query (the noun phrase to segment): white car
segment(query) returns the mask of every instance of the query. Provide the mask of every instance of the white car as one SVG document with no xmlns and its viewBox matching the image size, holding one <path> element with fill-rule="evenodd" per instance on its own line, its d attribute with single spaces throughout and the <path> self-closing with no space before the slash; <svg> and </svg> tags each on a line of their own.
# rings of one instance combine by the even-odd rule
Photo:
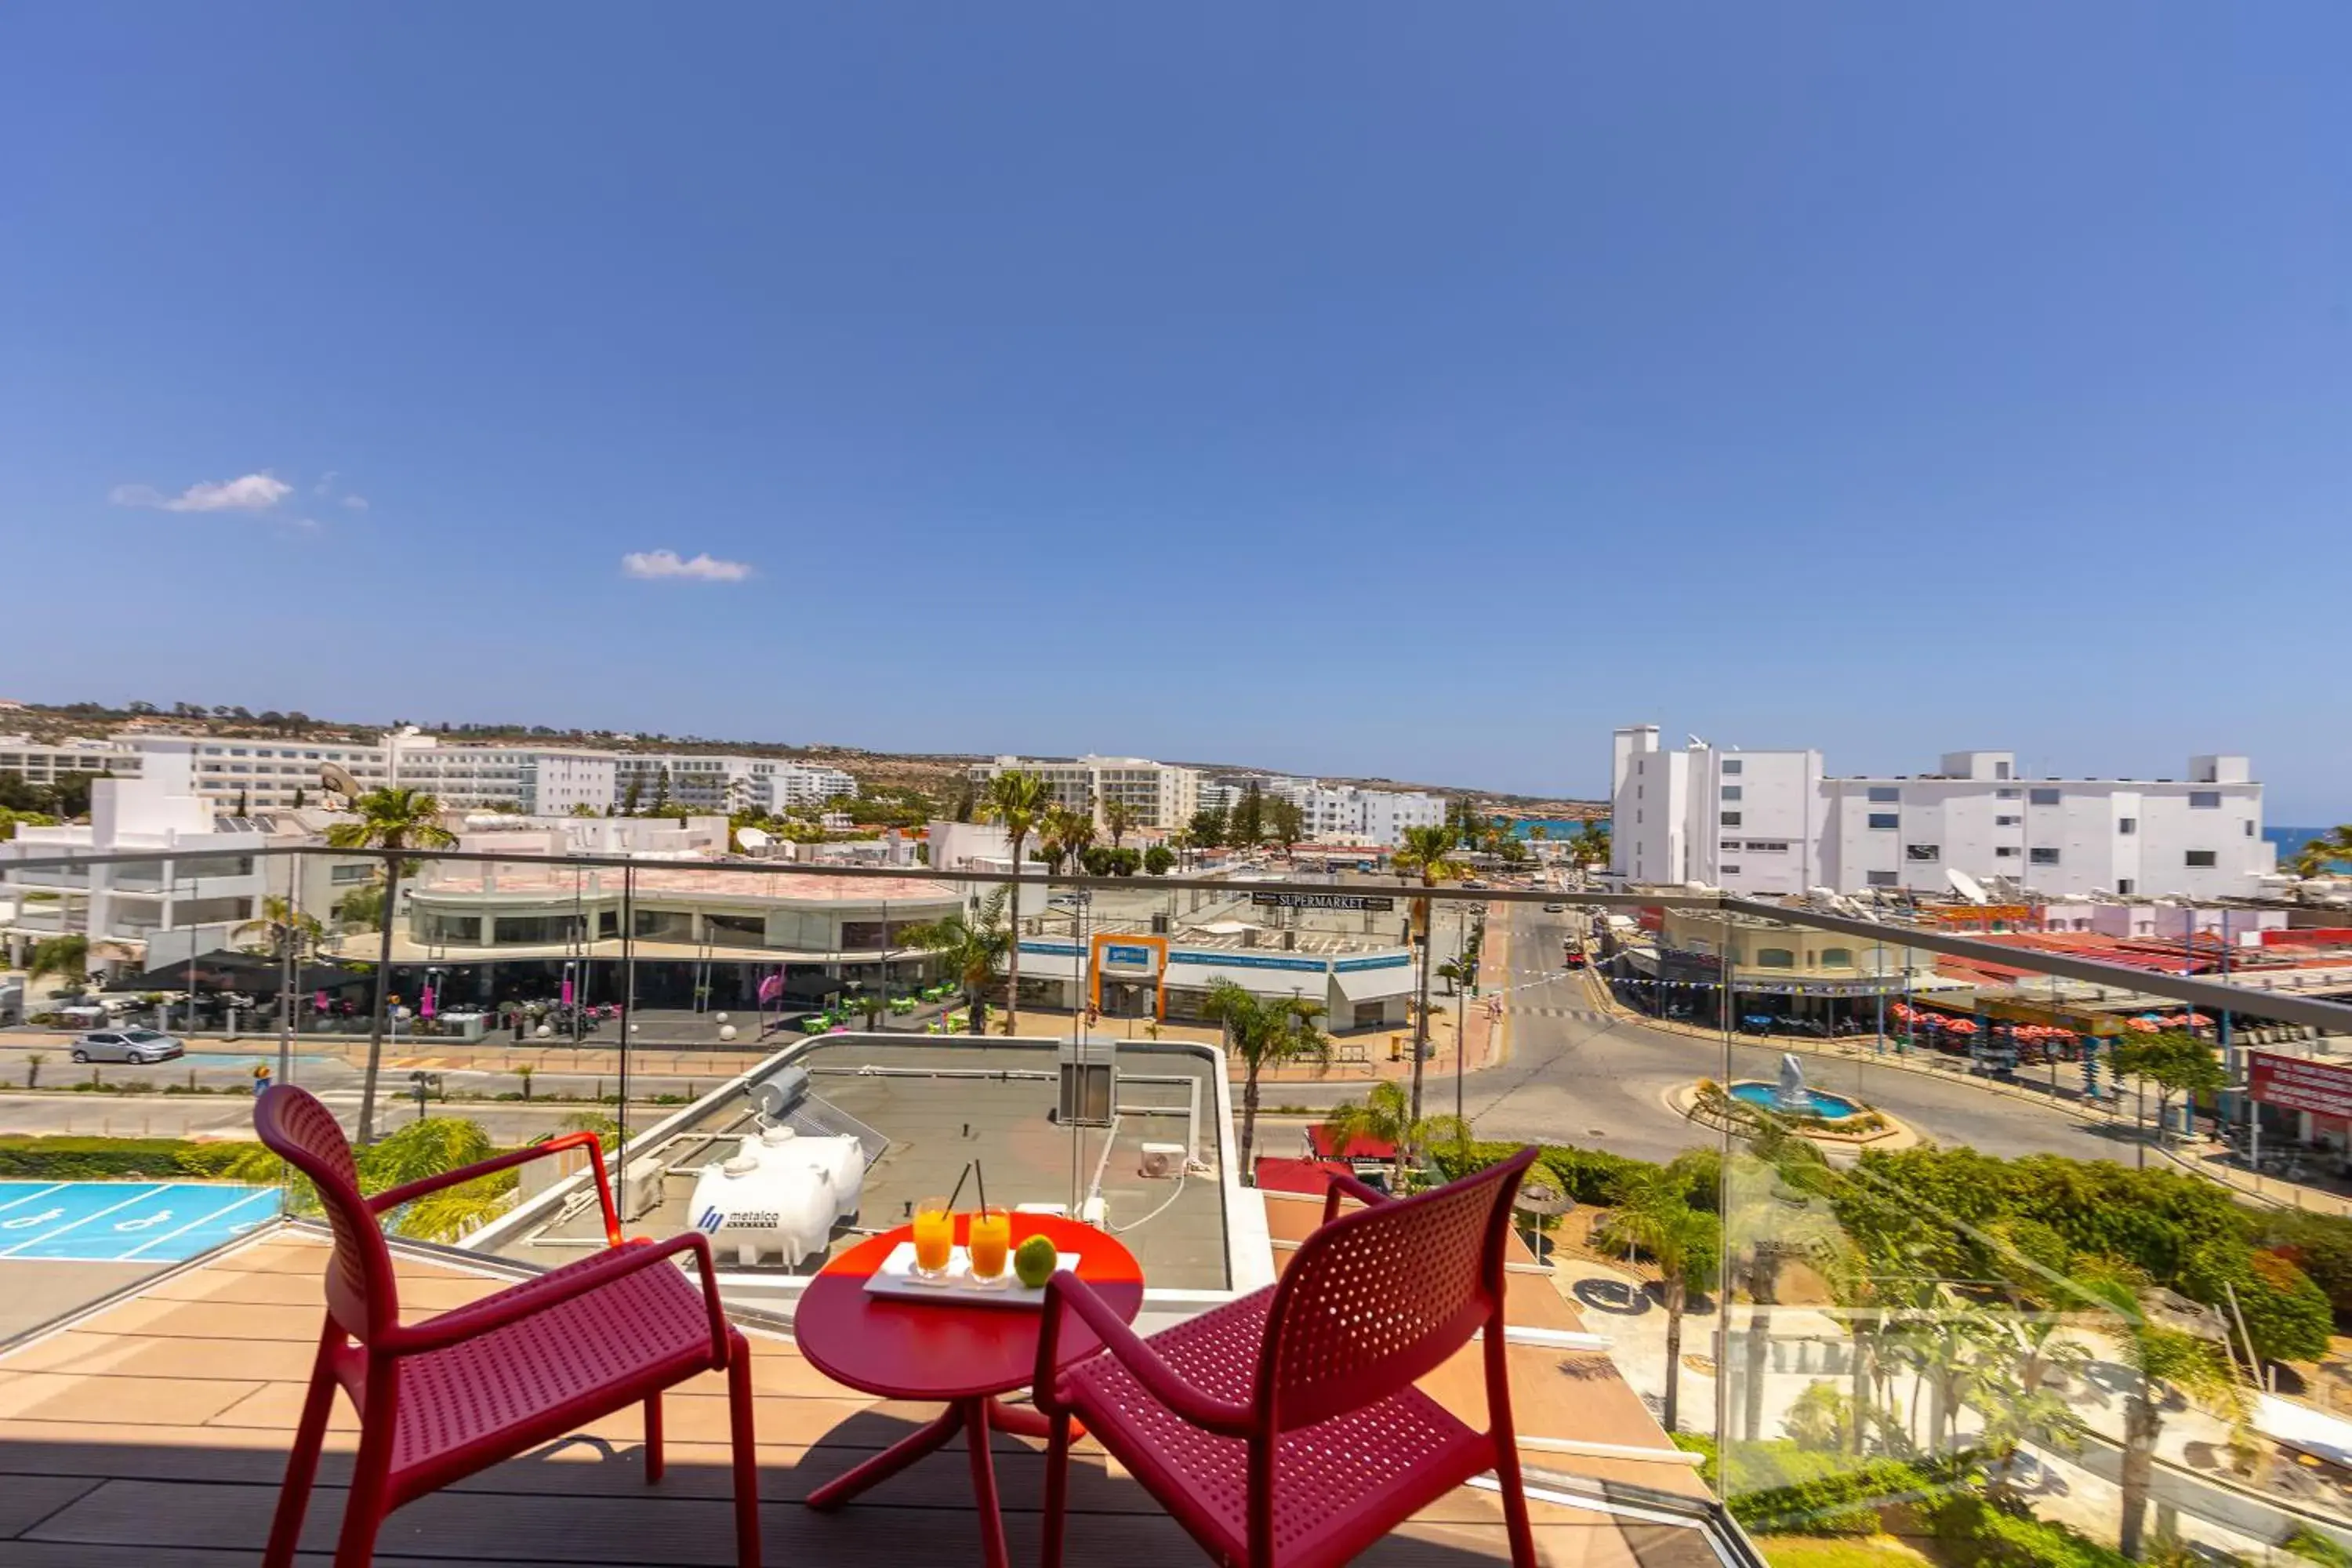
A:
<svg viewBox="0 0 2352 1568">
<path fill-rule="evenodd" d="M 184 1043 L 174 1037 L 144 1027 L 92 1030 L 76 1039 L 71 1057 L 76 1063 L 111 1062 L 148 1065 L 184 1056 Z"/>
</svg>

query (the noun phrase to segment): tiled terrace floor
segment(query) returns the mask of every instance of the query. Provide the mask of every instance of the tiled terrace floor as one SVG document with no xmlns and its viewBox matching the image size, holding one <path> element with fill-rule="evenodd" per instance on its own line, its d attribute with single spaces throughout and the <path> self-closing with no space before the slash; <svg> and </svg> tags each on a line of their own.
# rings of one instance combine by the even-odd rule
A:
<svg viewBox="0 0 2352 1568">
<path fill-rule="evenodd" d="M 258 1559 L 320 1324 L 323 1247 L 302 1233 L 280 1231 L 150 1286 L 142 1294 L 0 1358 L 0 1563 L 14 1568 L 220 1568 Z M 476 1564 L 704 1565 L 732 1563 L 723 1386 L 709 1378 L 674 1393 L 668 1404 L 669 1474 L 657 1488 L 643 1483 L 635 1413 L 507 1464 L 394 1514 L 381 1538 L 379 1563 L 450 1568 Z M 810 1489 L 909 1430 L 930 1409 L 879 1404 L 827 1382 L 779 1337 L 754 1339 L 766 1561 L 779 1565 L 948 1564 L 978 1561 L 965 1458 L 953 1447 L 839 1513 L 820 1516 L 800 1505 Z M 1656 1447 L 1663 1439 L 1602 1358 L 1515 1347 L 1515 1397 L 1523 1431 Z M 1205 1562 L 1145 1494 L 1086 1446 L 1074 1470 L 1068 1560 L 1077 1568 Z M 1717 1560 L 1700 1531 L 1685 1525 L 1539 1501 L 1534 1510 L 1543 1560 L 1570 1568 L 1714 1568 Z M 1491 1492 L 1461 1489 L 1360 1561 L 1390 1568 L 1475 1568 L 1507 1561 L 1499 1510 Z M 1013 1562 L 1034 1562 L 1043 1468 L 1033 1446 L 1000 1436 L 999 1473 Z M 341 1404 L 307 1525 L 304 1564 L 323 1568 L 340 1521 L 351 1423 Z M 418 1317 L 488 1294 L 499 1282 L 412 1258 L 400 1264 L 404 1304 Z M 1696 1494 L 1696 1479 L 1677 1464 L 1528 1454 L 1529 1463 Z M 1523 1275 L 1513 1283 L 1550 1296 L 1527 1298 L 1556 1327 L 1574 1322 L 1546 1280 Z M 1440 1398 L 1477 1400 L 1475 1379 L 1458 1365 L 1433 1375 Z M 1276 1205 L 1276 1236 L 1297 1230 L 1303 1205 Z"/>
</svg>

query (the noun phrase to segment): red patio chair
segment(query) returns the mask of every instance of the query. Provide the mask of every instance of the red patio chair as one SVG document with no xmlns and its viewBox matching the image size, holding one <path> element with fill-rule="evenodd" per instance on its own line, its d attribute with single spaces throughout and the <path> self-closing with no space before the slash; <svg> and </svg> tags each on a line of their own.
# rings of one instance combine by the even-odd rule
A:
<svg viewBox="0 0 2352 1568">
<path fill-rule="evenodd" d="M 260 1139 L 316 1184 L 335 1239 L 326 1275 L 327 1318 L 266 1555 L 264 1568 L 289 1568 L 338 1384 L 352 1396 L 362 1430 L 334 1568 L 367 1568 L 383 1520 L 402 1504 L 642 1400 L 647 1480 L 663 1474 L 661 1392 L 708 1369 L 728 1372 L 731 1416 L 738 1550 L 740 1568 L 757 1568 L 760 1557 L 748 1342 L 723 1317 L 707 1239 L 692 1231 L 658 1244 L 623 1240 L 597 1139 L 583 1131 L 365 1197 L 359 1190 L 352 1151 L 330 1111 L 307 1091 L 282 1084 L 261 1095 L 254 1116 Z M 428 1193 L 570 1148 L 585 1148 L 602 1201 L 608 1247 L 592 1257 L 413 1325 L 401 1324 L 393 1264 L 375 1215 Z M 699 1288 L 667 1260 L 690 1251 L 700 1269 Z"/>
<path fill-rule="evenodd" d="M 1345 1174 L 1332 1178 L 1322 1226 L 1302 1244 L 1279 1283 L 1143 1340 L 1072 1275 L 1055 1275 L 1045 1310 L 1035 1402 L 1050 1419 L 1043 1564 L 1060 1564 L 1073 1420 L 1093 1435 L 1226 1568 L 1323 1568 L 1345 1563 L 1449 1489 L 1490 1468 L 1498 1475 L 1514 1568 L 1536 1565 L 1509 1405 L 1504 1331 L 1505 1255 L 1512 1196 L 1538 1152 L 1529 1147 L 1505 1163 L 1423 1194 L 1394 1200 Z M 1473 1429 L 1414 1384 L 1484 1329 L 1487 1431 Z M 1108 1351 L 1055 1373 L 1055 1342 L 1066 1316 L 1076 1316 Z M 1360 1197 L 1368 1208 L 1336 1218 L 1342 1194 Z"/>
</svg>

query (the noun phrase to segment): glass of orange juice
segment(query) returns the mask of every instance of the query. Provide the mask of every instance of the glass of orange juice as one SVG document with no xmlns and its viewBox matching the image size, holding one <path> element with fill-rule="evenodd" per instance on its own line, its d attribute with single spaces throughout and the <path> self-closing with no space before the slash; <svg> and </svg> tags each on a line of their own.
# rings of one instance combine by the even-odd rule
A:
<svg viewBox="0 0 2352 1568">
<path fill-rule="evenodd" d="M 935 1195 L 919 1199 L 914 1207 L 912 1232 L 915 1253 L 914 1273 L 922 1279 L 935 1280 L 944 1279 L 950 1268 L 953 1247 L 954 1222 L 946 1196 Z"/>
<path fill-rule="evenodd" d="M 1002 1208 L 983 1207 L 970 1215 L 968 1233 L 968 1247 L 971 1273 L 976 1284 L 994 1286 L 1006 1282 L 1010 1242 L 1010 1214 Z"/>
</svg>

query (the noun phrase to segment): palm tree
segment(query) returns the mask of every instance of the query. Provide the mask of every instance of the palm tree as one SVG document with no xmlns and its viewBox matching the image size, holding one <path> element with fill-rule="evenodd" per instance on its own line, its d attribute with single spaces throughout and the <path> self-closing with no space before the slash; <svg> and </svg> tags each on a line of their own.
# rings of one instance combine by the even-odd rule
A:
<svg viewBox="0 0 2352 1568">
<path fill-rule="evenodd" d="M 982 819 L 999 823 L 1007 834 L 1014 878 L 1022 875 L 1024 852 L 1028 839 L 1048 810 L 1053 796 L 1045 780 L 1036 773 L 1016 769 L 1001 772 L 990 779 L 978 805 Z M 1004 1034 L 1013 1034 L 1017 1024 L 1018 941 L 1008 946 Z M 1016 931 L 1020 921 L 1016 883 L 1006 884 L 1014 900 L 1010 918 Z"/>
<path fill-rule="evenodd" d="M 1228 1048 L 1239 1055 L 1244 1063 L 1244 1110 L 1239 1160 L 1244 1178 L 1252 1182 L 1255 1124 L 1259 1111 L 1261 1073 L 1266 1067 L 1306 1057 L 1328 1060 L 1331 1041 L 1315 1024 L 1326 1010 L 1321 1005 L 1303 997 L 1261 998 L 1228 979 L 1215 979 L 1202 1007 L 1202 1016 L 1223 1026 Z"/>
<path fill-rule="evenodd" d="M 908 943 L 940 954 L 948 969 L 956 975 L 965 999 L 971 1035 L 983 1035 L 985 995 L 999 964 L 1014 944 L 1003 919 L 1008 893 L 1001 888 L 980 902 L 971 916 L 960 910 L 937 921 L 911 928 L 902 934 Z"/>
<path fill-rule="evenodd" d="M 2287 873 L 2300 879 L 2322 878 L 2331 874 L 2337 861 L 2352 861 L 2352 825 L 2338 826 L 2305 841 L 2290 858 L 2284 868 Z"/>
<path fill-rule="evenodd" d="M 1115 797 L 1104 802 L 1101 810 L 1101 818 L 1104 828 L 1110 836 L 1112 846 L 1115 849 L 1122 847 L 1125 833 L 1137 825 L 1137 816 L 1134 808 L 1124 799 Z"/>
<path fill-rule="evenodd" d="M 2163 1426 L 2162 1407 L 2176 1393 L 2192 1403 L 2204 1399 L 2221 1404 L 2234 1421 L 2242 1415 L 2242 1396 L 2223 1348 L 2210 1340 L 2151 1320 L 2140 1296 L 2144 1284 L 2120 1265 L 2084 1270 L 2079 1284 L 2113 1315 L 2103 1326 L 2116 1343 L 2126 1366 L 2137 1375 L 2126 1402 L 2124 1451 L 2119 1481 L 2123 1498 L 2120 1551 L 2135 1560 L 2140 1553 L 2157 1444 Z"/>
<path fill-rule="evenodd" d="M 1579 867 L 1608 864 L 1612 855 L 1612 837 L 1610 824 L 1593 819 L 1585 823 L 1570 841 L 1570 856 Z"/>
<path fill-rule="evenodd" d="M 357 819 L 332 825 L 326 835 L 329 847 L 346 849 L 373 848 L 393 851 L 446 847 L 457 840 L 441 824 L 439 802 L 429 793 L 394 785 L 367 792 L 351 804 Z M 396 853 L 385 857 L 379 958 L 376 970 L 369 1050 L 356 1137 L 362 1145 L 374 1142 L 373 1111 L 381 1062 L 399 881 L 404 870 L 402 856 Z"/>
<path fill-rule="evenodd" d="M 1459 1117 L 1443 1115 L 1417 1121 L 1412 1118 L 1405 1090 L 1394 1082 L 1383 1081 L 1372 1085 L 1363 1101 L 1344 1101 L 1331 1109 L 1322 1125 L 1333 1149 L 1343 1149 L 1357 1137 L 1391 1145 L 1391 1191 L 1402 1193 L 1406 1163 L 1439 1143 L 1465 1144 L 1472 1135 L 1468 1123 Z"/>
<path fill-rule="evenodd" d="M 1472 983 L 1475 971 L 1475 960 L 1467 960 L 1467 953 L 1448 960 L 1436 966 L 1436 974 L 1447 982 L 1447 996 L 1458 995 L 1459 988 Z"/>
<path fill-rule="evenodd" d="M 1458 874 L 1458 865 L 1447 858 L 1456 840 L 1450 826 L 1433 825 L 1405 827 L 1403 846 L 1392 856 L 1392 864 L 1401 874 L 1418 872 L 1423 887 L 1433 887 Z M 1421 897 L 1412 902 L 1412 933 L 1420 953 L 1411 1099 L 1412 1118 L 1418 1121 L 1422 1112 L 1424 1065 L 1428 1039 L 1429 955 L 1432 942 L 1431 900 Z"/>
<path fill-rule="evenodd" d="M 1040 822 L 1038 848 L 1055 875 L 1060 875 L 1067 862 L 1074 858 L 1081 858 L 1094 839 L 1096 830 L 1092 816 L 1056 805 L 1048 808 Z"/>
<path fill-rule="evenodd" d="M 232 941 L 257 936 L 262 942 L 248 950 L 276 957 L 283 963 L 290 947 L 297 961 L 312 955 L 324 940 L 324 925 L 315 918 L 295 910 L 288 899 L 271 894 L 262 900 L 262 919 L 241 923 L 232 933 Z"/>
<path fill-rule="evenodd" d="M 79 984 L 86 979 L 89 967 L 89 942 L 86 934 L 68 933 L 38 942 L 30 955 L 26 973 L 28 983 L 53 975 Z"/>
<path fill-rule="evenodd" d="M 1683 1321 L 1691 1289 L 1706 1290 L 1716 1284 L 1722 1236 L 1718 1215 L 1693 1206 L 1688 1199 L 1691 1171 L 1686 1154 L 1665 1167 L 1646 1170 L 1625 1179 L 1619 1202 L 1605 1223 L 1602 1238 L 1628 1251 L 1643 1253 L 1659 1270 L 1667 1318 L 1666 1355 L 1663 1426 L 1670 1435 L 1676 1431 Z"/>
</svg>

